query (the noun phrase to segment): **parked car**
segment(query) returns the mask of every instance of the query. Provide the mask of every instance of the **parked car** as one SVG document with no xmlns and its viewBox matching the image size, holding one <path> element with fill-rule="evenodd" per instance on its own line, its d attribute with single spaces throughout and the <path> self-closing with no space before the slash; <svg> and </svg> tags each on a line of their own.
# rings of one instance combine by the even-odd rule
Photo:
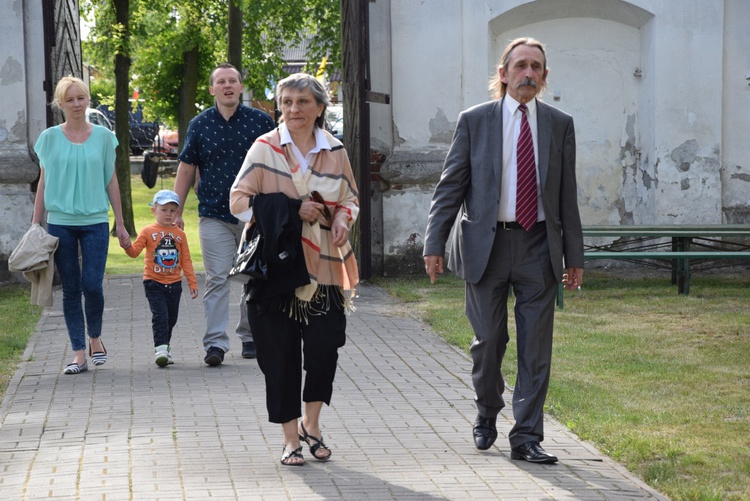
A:
<svg viewBox="0 0 750 501">
<path fill-rule="evenodd" d="M 326 129 L 338 139 L 343 141 L 344 122 L 343 107 L 340 105 L 331 105 L 326 110 Z"/>
<path fill-rule="evenodd" d="M 142 119 L 142 112 L 139 105 L 137 111 L 129 113 L 130 143 L 131 155 L 142 155 L 144 151 L 153 149 L 154 145 L 154 138 L 159 134 L 159 126 L 158 122 L 144 122 Z M 114 111 L 103 105 L 100 105 L 97 110 L 105 115 L 113 125 L 114 123 Z"/>
<path fill-rule="evenodd" d="M 97 109 L 91 108 L 87 108 L 85 113 L 87 121 L 93 124 L 103 126 L 112 131 L 114 128 L 112 124 L 105 114 Z"/>
<path fill-rule="evenodd" d="M 131 138 L 130 147 L 132 155 L 142 155 L 144 151 L 153 149 L 154 145 L 154 138 L 158 135 L 159 127 L 157 123 L 153 122 L 136 122 L 130 121 L 130 130 Z"/>
<path fill-rule="evenodd" d="M 161 129 L 158 135 L 155 139 L 154 143 L 153 152 L 162 153 L 169 157 L 177 158 L 179 151 L 179 139 L 178 132 L 168 129 Z"/>
</svg>

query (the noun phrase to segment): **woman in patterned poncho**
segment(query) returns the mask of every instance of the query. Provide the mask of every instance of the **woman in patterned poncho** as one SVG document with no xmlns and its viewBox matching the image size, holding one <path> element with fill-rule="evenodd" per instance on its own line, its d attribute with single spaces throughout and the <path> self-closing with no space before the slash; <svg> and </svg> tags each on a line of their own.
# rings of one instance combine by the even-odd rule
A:
<svg viewBox="0 0 750 501">
<path fill-rule="evenodd" d="M 284 445 L 281 461 L 283 465 L 296 466 L 304 464 L 300 440 L 307 443 L 314 458 L 323 462 L 331 457 L 331 450 L 324 444 L 318 421 L 323 403 L 330 404 L 339 348 L 345 344 L 346 312 L 351 309 L 351 299 L 358 280 L 357 266 L 349 241 L 350 228 L 358 216 L 358 192 L 349 161 L 342 144 L 323 128 L 326 105 L 330 104 L 322 85 L 311 75 L 295 74 L 279 82 L 275 93 L 283 118 L 278 128 L 256 140 L 250 150 L 230 192 L 230 209 L 236 217 L 249 223 L 253 216 L 265 220 L 261 210 L 269 204 L 259 203 L 265 195 L 284 193 L 294 210 L 289 213 L 301 229 L 299 249 L 303 256 L 309 283 L 282 293 L 271 295 L 262 293 L 248 303 L 248 315 L 257 346 L 259 365 L 265 376 L 269 421 L 283 425 Z M 269 265 L 268 288 L 278 285 L 273 267 Z M 304 389 L 301 382 L 303 355 L 305 374 Z M 301 391 L 305 409 L 302 414 L 299 399 Z"/>
</svg>

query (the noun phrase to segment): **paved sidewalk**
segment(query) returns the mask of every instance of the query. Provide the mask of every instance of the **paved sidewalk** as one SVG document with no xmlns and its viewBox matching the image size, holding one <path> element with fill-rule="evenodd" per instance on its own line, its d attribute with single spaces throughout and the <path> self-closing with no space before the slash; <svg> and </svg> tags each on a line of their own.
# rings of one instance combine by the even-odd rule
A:
<svg viewBox="0 0 750 501">
<path fill-rule="evenodd" d="M 507 436 L 513 417 L 506 408 L 498 421 L 500 435 L 494 448 L 485 452 L 475 450 L 470 432 L 475 415 L 467 355 L 445 344 L 427 326 L 400 312 L 400 306 L 375 286 L 360 286 L 356 312 L 349 317 L 347 345 L 341 350 L 332 406 L 324 409 L 321 418 L 325 440 L 334 452 L 330 463 L 315 462 L 305 447 L 306 466 L 286 468 L 278 463 L 282 448 L 281 426 L 267 422 L 263 377 L 255 361 L 240 358 L 240 342 L 235 335 L 222 367 L 208 367 L 202 362 L 204 321 L 201 301 L 184 298 L 173 340 L 174 365 L 160 369 L 154 364 L 149 312 L 140 277 L 110 277 L 106 280 L 105 343 L 110 356 L 107 364 L 76 376 L 60 374 L 71 356 L 61 308 L 61 291 L 55 291 L 55 306 L 45 310 L 0 408 L 0 500 L 110 500 L 282 500 L 466 500 L 665 499 L 555 421 L 547 419 L 545 447 L 560 457 L 558 465 L 535 465 L 510 460 Z M 236 325 L 239 309 L 234 306 L 230 325 Z"/>
</svg>

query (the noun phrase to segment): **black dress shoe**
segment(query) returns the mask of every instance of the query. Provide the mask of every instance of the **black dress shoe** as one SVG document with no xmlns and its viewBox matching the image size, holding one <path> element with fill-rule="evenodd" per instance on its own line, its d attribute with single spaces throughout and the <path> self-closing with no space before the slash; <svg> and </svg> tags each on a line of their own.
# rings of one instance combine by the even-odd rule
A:
<svg viewBox="0 0 750 501">
<path fill-rule="evenodd" d="M 224 351 L 219 348 L 214 346 L 209 348 L 205 357 L 204 362 L 210 366 L 218 366 L 223 362 L 224 358 Z"/>
<path fill-rule="evenodd" d="M 516 460 L 524 460 L 533 463 L 549 464 L 558 462 L 558 458 L 555 456 L 546 452 L 537 441 L 529 441 L 519 446 L 512 448 L 511 455 L 511 459 Z"/>
<path fill-rule="evenodd" d="M 256 347 L 254 341 L 247 342 L 242 342 L 242 358 L 252 359 L 256 358 L 257 354 Z"/>
<path fill-rule="evenodd" d="M 480 450 L 487 450 L 493 445 L 497 437 L 496 422 L 496 418 L 487 418 L 478 414 L 473 429 L 473 435 L 476 448 Z"/>
</svg>

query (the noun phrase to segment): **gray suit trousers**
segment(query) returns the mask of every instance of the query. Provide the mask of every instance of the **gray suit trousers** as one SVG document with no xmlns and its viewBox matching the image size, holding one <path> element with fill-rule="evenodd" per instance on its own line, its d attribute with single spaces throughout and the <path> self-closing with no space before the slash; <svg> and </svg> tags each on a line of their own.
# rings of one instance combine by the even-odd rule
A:
<svg viewBox="0 0 750 501">
<path fill-rule="evenodd" d="M 472 378 L 475 389 L 478 413 L 486 417 L 495 417 L 505 405 L 503 398 L 504 382 L 501 372 L 502 361 L 509 341 L 507 304 L 510 286 L 516 299 L 514 310 L 517 335 L 518 373 L 513 396 L 513 413 L 516 422 L 509 435 L 510 445 L 515 447 L 529 441 L 543 441 L 543 408 L 549 383 L 552 348 L 553 322 L 557 282 L 550 259 L 545 224 L 539 223 L 528 233 L 522 229 L 497 229 L 488 265 L 481 279 L 476 284 L 466 283 L 466 314 L 472 326 L 475 336 L 470 349 L 473 362 Z"/>
</svg>

